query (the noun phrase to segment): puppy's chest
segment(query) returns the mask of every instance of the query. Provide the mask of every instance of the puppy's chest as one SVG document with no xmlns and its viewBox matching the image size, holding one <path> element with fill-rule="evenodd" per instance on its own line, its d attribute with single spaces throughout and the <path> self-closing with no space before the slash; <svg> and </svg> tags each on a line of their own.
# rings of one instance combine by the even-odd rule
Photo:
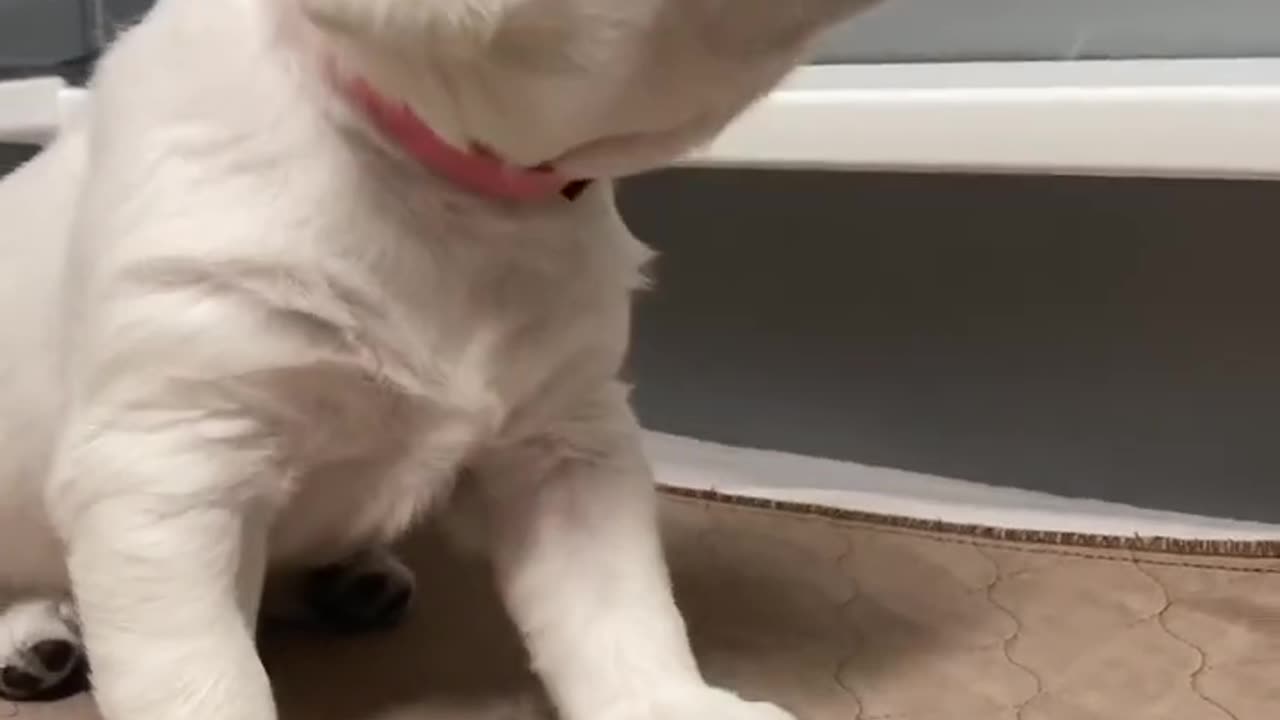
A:
<svg viewBox="0 0 1280 720">
<path fill-rule="evenodd" d="M 549 292 L 535 300 L 510 286 L 496 287 L 473 275 L 470 283 L 441 283 L 431 293 L 409 292 L 380 306 L 381 320 L 369 318 L 365 352 L 377 361 L 369 367 L 383 374 L 375 382 L 351 389 L 329 415 L 336 421 L 325 428 L 319 452 L 325 455 L 325 445 L 355 449 L 320 463 L 302 483 L 276 539 L 282 557 L 303 557 L 364 542 L 391 540 L 450 491 L 460 470 L 487 449 L 533 434 L 574 408 L 574 403 L 614 374 L 620 354 L 621 331 L 598 315 L 609 302 L 585 308 Z"/>
<path fill-rule="evenodd" d="M 614 378 L 625 352 L 631 292 L 638 276 L 638 250 L 610 211 L 576 204 L 572 216 L 493 217 L 492 212 L 434 204 L 400 211 L 380 202 L 388 194 L 354 193 L 361 201 L 343 218 L 312 224 L 325 232 L 311 241 L 321 261 L 308 270 L 323 276 L 308 286 L 323 288 L 319 311 L 333 314 L 316 325 L 342 329 L 333 339 L 343 343 L 371 382 L 357 382 L 344 373 L 335 411 L 326 408 L 309 415 L 333 418 L 307 446 L 325 458 L 296 499 L 309 510 L 292 514 L 321 536 L 339 519 L 357 535 L 392 533 L 449 488 L 459 468 L 489 449 L 532 436 L 575 410 L 575 404 Z M 328 509 L 342 516 L 325 520 Z"/>
<path fill-rule="evenodd" d="M 623 287 L 610 291 L 572 271 L 560 272 L 513 261 L 437 267 L 420 275 L 427 281 L 400 287 L 390 286 L 381 320 L 368 323 L 371 354 L 383 360 L 378 368 L 390 386 L 399 388 L 415 429 L 412 451 L 416 453 L 435 446 L 461 447 L 464 453 L 482 445 L 511 440 L 570 410 L 574 400 L 615 375 L 625 346 L 625 319 L 630 296 Z"/>
</svg>

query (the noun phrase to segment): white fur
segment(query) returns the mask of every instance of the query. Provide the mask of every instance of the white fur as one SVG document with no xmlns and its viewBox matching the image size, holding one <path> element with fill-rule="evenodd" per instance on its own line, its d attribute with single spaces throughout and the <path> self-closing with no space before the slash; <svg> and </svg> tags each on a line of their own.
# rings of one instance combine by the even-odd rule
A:
<svg viewBox="0 0 1280 720">
<path fill-rule="evenodd" d="M 866 0 L 166 0 L 111 50 L 95 78 L 93 105 L 43 154 L 0 186 L 0 304 L 8 313 L 0 344 L 0 584 L 52 592 L 74 588 L 102 711 L 108 720 L 271 720 L 276 711 L 252 641 L 266 567 L 325 562 L 356 548 L 392 539 L 452 494 L 460 469 L 467 468 L 457 502 L 485 519 L 500 587 L 552 697 L 567 720 L 782 720 L 787 714 L 703 685 L 670 592 L 654 524 L 651 479 L 618 373 L 627 345 L 630 294 L 641 285 L 646 252 L 618 218 L 608 182 L 597 182 L 580 199 L 510 206 L 456 190 L 382 146 L 330 91 L 321 68 L 330 60 L 407 102 L 454 143 L 478 142 L 521 165 L 553 160 L 567 174 L 607 178 L 655 167 L 710 136 L 795 63 L 813 34 Z"/>
</svg>

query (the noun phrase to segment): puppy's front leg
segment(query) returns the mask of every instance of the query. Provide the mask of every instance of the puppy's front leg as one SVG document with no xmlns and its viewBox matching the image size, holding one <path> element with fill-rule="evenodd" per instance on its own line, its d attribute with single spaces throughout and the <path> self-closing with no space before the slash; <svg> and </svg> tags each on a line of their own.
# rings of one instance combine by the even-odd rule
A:
<svg viewBox="0 0 1280 720">
<path fill-rule="evenodd" d="M 565 720 L 787 720 L 791 716 L 770 704 L 746 702 L 727 692 L 707 687 L 695 664 L 683 622 L 673 600 L 657 528 L 651 474 L 640 448 L 638 429 L 621 390 L 612 388 L 580 407 L 577 413 L 532 439 L 483 459 L 474 469 L 488 506 L 498 579 L 508 607 L 523 634 L 536 669 Z"/>
<path fill-rule="evenodd" d="M 65 443 L 48 500 L 52 515 L 67 544 L 69 570 L 84 632 L 96 699 L 106 720 L 274 720 L 275 710 L 267 677 L 254 649 L 254 626 L 265 566 L 268 519 L 254 480 L 266 470 L 265 451 L 255 445 L 253 430 L 227 419 L 168 420 L 111 417 L 80 423 Z"/>
</svg>

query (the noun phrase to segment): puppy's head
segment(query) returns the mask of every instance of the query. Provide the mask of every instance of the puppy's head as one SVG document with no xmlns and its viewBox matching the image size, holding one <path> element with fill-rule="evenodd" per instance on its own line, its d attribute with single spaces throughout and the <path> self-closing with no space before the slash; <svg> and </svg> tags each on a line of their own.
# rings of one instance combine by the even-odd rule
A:
<svg viewBox="0 0 1280 720">
<path fill-rule="evenodd" d="M 660 166 L 710 138 L 803 59 L 811 41 L 825 28 L 876 0 L 284 0 L 298 4 L 309 21 L 339 43 L 382 83 L 457 140 L 483 145 L 513 163 L 533 166 L 550 162 L 569 175 L 585 177 L 620 176 Z"/>
</svg>

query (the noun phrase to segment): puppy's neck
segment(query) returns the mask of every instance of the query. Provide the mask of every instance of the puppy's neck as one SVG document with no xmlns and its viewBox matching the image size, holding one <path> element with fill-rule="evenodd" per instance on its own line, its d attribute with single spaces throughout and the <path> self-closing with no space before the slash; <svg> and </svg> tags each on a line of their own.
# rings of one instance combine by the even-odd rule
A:
<svg viewBox="0 0 1280 720">
<path fill-rule="evenodd" d="M 590 183 L 585 179 L 562 177 L 547 164 L 531 168 L 512 163 L 468 134 L 446 73 L 439 72 L 425 55 L 412 62 L 392 52 L 334 35 L 315 27 L 286 1 L 281 16 L 281 39 L 296 56 L 307 81 L 342 123 L 360 129 L 386 151 L 421 165 L 425 170 L 469 192 L 499 200 L 528 202 L 554 198 L 575 199 Z"/>
</svg>

